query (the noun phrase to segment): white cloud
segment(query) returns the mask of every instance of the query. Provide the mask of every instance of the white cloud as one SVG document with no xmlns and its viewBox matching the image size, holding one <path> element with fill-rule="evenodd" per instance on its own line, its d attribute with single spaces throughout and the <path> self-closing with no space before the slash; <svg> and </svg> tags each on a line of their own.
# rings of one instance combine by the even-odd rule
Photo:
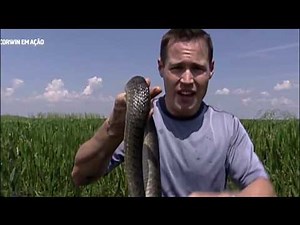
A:
<svg viewBox="0 0 300 225">
<path fill-rule="evenodd" d="M 246 57 L 252 57 L 261 56 L 267 53 L 272 52 L 278 51 L 281 50 L 286 50 L 286 49 L 299 47 L 299 43 L 289 43 L 291 44 L 286 44 L 272 47 L 268 48 L 260 49 L 252 51 L 239 55 L 239 57 L 243 58 Z"/>
<path fill-rule="evenodd" d="M 271 99 L 271 105 L 277 107 L 284 105 L 286 105 L 293 106 L 294 104 L 294 102 L 292 100 L 285 97 L 281 97 L 279 98 L 275 98 Z"/>
<path fill-rule="evenodd" d="M 20 79 L 15 78 L 15 79 L 12 80 L 12 86 L 4 89 L 4 91 L 1 90 L 1 95 L 3 95 L 7 97 L 10 96 L 12 96 L 16 90 L 17 89 L 21 87 L 24 83 L 24 81 Z"/>
<path fill-rule="evenodd" d="M 235 89 L 232 93 L 237 95 L 241 95 L 248 94 L 252 91 L 248 90 L 245 90 L 241 88 L 237 88 L 239 89 Z"/>
<path fill-rule="evenodd" d="M 93 77 L 89 79 L 88 80 L 88 85 L 87 85 L 82 93 L 83 95 L 87 95 L 88 96 L 92 94 L 94 90 L 102 85 L 102 78 L 94 76 L 95 77 Z"/>
<path fill-rule="evenodd" d="M 63 79 L 55 79 L 48 83 L 44 93 L 42 95 L 38 95 L 29 99 L 44 99 L 50 102 L 71 101 L 69 100 L 75 99 L 79 97 L 79 94 L 74 91 L 70 92 L 66 89 L 64 87 L 64 82 L 61 80 Z"/>
<path fill-rule="evenodd" d="M 18 88 L 23 85 L 24 81 L 20 79 L 13 79 L 12 84 L 12 88 L 16 89 L 17 88 Z"/>
<path fill-rule="evenodd" d="M 30 97 L 26 99 L 23 101 L 45 100 L 51 103 L 65 102 L 69 102 L 77 100 L 95 100 L 103 102 L 110 102 L 114 100 L 115 99 L 111 96 L 104 96 L 101 94 L 95 95 L 95 90 L 100 87 L 102 86 L 102 78 L 94 76 L 94 77 L 88 79 L 88 84 L 87 85 L 82 92 L 70 91 L 66 89 L 64 83 L 62 79 L 55 79 L 48 83 L 43 94 L 41 95 L 35 95 L 34 97 Z"/>
<path fill-rule="evenodd" d="M 265 96 L 270 96 L 270 95 L 267 91 L 263 91 L 259 93 L 262 95 Z"/>
<path fill-rule="evenodd" d="M 274 90 L 278 91 L 282 90 L 286 90 L 291 89 L 292 85 L 292 83 L 288 80 L 284 80 L 281 84 L 279 83 L 276 84 L 276 86 L 274 86 Z"/>
<path fill-rule="evenodd" d="M 47 100 L 51 102 L 57 102 L 69 97 L 70 97 L 69 91 L 64 88 L 64 84 L 62 80 L 63 79 L 55 79 L 50 82 L 52 83 L 48 83 L 47 87 L 45 88 L 45 92 L 43 93 L 43 97 Z"/>
<path fill-rule="evenodd" d="M 229 95 L 231 93 L 235 95 L 243 95 L 251 93 L 251 90 L 247 90 L 240 88 L 236 89 L 232 91 L 231 91 L 227 88 L 222 88 L 224 89 L 219 89 L 214 93 L 217 95 Z"/>
<path fill-rule="evenodd" d="M 14 93 L 14 89 L 12 88 L 6 88 L 3 94 L 5 95 L 3 96 L 10 96 Z"/>
<path fill-rule="evenodd" d="M 228 95 L 230 92 L 230 90 L 226 88 L 222 88 L 224 89 L 218 90 L 214 93 L 217 95 Z"/>
<path fill-rule="evenodd" d="M 266 107 L 283 107 L 292 109 L 293 108 L 299 108 L 299 106 L 296 101 L 283 96 L 282 96 L 278 98 L 277 97 L 273 98 L 264 98 L 266 97 L 261 98 L 257 98 L 253 99 L 253 103 L 257 104 L 261 104 Z"/>
<path fill-rule="evenodd" d="M 245 105 L 248 105 L 251 101 L 252 103 L 252 99 L 250 97 L 242 99 L 242 103 Z"/>
</svg>

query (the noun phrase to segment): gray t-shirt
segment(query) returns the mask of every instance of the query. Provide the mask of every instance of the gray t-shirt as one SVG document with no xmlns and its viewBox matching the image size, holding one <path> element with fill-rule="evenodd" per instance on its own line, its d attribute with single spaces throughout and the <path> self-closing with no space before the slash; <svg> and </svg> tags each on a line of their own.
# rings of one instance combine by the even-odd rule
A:
<svg viewBox="0 0 300 225">
<path fill-rule="evenodd" d="M 154 101 L 154 112 L 153 116 L 155 124 L 157 130 L 160 156 L 162 191 L 162 196 L 171 197 L 184 197 L 195 191 L 214 192 L 220 192 L 226 190 L 227 178 L 229 175 L 236 184 L 242 188 L 248 185 L 255 179 L 259 177 L 270 178 L 254 150 L 253 145 L 246 131 L 240 122 L 238 118 L 231 114 L 214 108 L 202 102 L 200 109 L 196 115 L 191 118 L 185 119 L 179 119 L 174 117 L 167 111 L 164 100 L 164 96 Z M 115 152 L 108 167 L 107 173 L 124 161 L 124 147 L 122 142 Z"/>
</svg>

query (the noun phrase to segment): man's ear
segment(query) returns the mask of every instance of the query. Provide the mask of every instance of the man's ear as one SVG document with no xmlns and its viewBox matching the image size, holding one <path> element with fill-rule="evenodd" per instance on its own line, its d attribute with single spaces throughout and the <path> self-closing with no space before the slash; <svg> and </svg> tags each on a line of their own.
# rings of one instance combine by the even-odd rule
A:
<svg viewBox="0 0 300 225">
<path fill-rule="evenodd" d="M 210 65 L 210 70 L 209 79 L 211 79 L 214 73 L 214 64 L 215 64 L 214 60 L 213 60 Z"/>
<path fill-rule="evenodd" d="M 163 77 L 163 63 L 160 58 L 157 60 L 158 66 L 158 70 L 161 77 Z"/>
</svg>

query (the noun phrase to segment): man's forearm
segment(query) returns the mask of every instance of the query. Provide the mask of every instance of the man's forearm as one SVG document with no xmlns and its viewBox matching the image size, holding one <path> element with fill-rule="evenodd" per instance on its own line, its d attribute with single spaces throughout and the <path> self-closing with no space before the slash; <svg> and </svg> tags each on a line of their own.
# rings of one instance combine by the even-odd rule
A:
<svg viewBox="0 0 300 225">
<path fill-rule="evenodd" d="M 123 136 L 116 133 L 111 128 L 108 120 L 106 120 L 93 137 L 81 146 L 75 158 L 74 169 L 73 167 L 72 175 L 74 182 L 77 186 L 87 184 L 92 182 L 101 176 L 102 176 L 108 166 L 109 160 L 114 152 L 121 142 L 123 138 Z"/>
<path fill-rule="evenodd" d="M 240 191 L 226 192 L 217 193 L 215 192 L 194 192 L 189 195 L 189 197 L 276 197 L 276 194 L 270 181 L 261 177 L 253 182 L 244 189 Z"/>
<path fill-rule="evenodd" d="M 259 178 L 253 182 L 244 189 L 238 193 L 237 192 L 236 196 L 241 197 L 276 197 L 276 194 L 274 189 L 270 181 L 264 178 Z"/>
</svg>

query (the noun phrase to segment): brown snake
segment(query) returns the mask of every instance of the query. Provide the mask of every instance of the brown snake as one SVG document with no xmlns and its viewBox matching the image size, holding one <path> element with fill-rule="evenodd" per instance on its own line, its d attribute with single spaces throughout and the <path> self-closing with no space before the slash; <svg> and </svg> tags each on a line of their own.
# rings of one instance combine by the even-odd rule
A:
<svg viewBox="0 0 300 225">
<path fill-rule="evenodd" d="M 156 129 L 154 123 L 153 118 L 148 119 L 149 112 L 151 108 L 151 100 L 149 88 L 144 78 L 140 76 L 135 76 L 128 81 L 125 88 L 126 98 L 126 114 L 124 135 L 125 157 L 125 173 L 128 185 L 128 192 L 130 197 L 161 197 L 160 167 L 159 160 L 159 153 Z"/>
</svg>

